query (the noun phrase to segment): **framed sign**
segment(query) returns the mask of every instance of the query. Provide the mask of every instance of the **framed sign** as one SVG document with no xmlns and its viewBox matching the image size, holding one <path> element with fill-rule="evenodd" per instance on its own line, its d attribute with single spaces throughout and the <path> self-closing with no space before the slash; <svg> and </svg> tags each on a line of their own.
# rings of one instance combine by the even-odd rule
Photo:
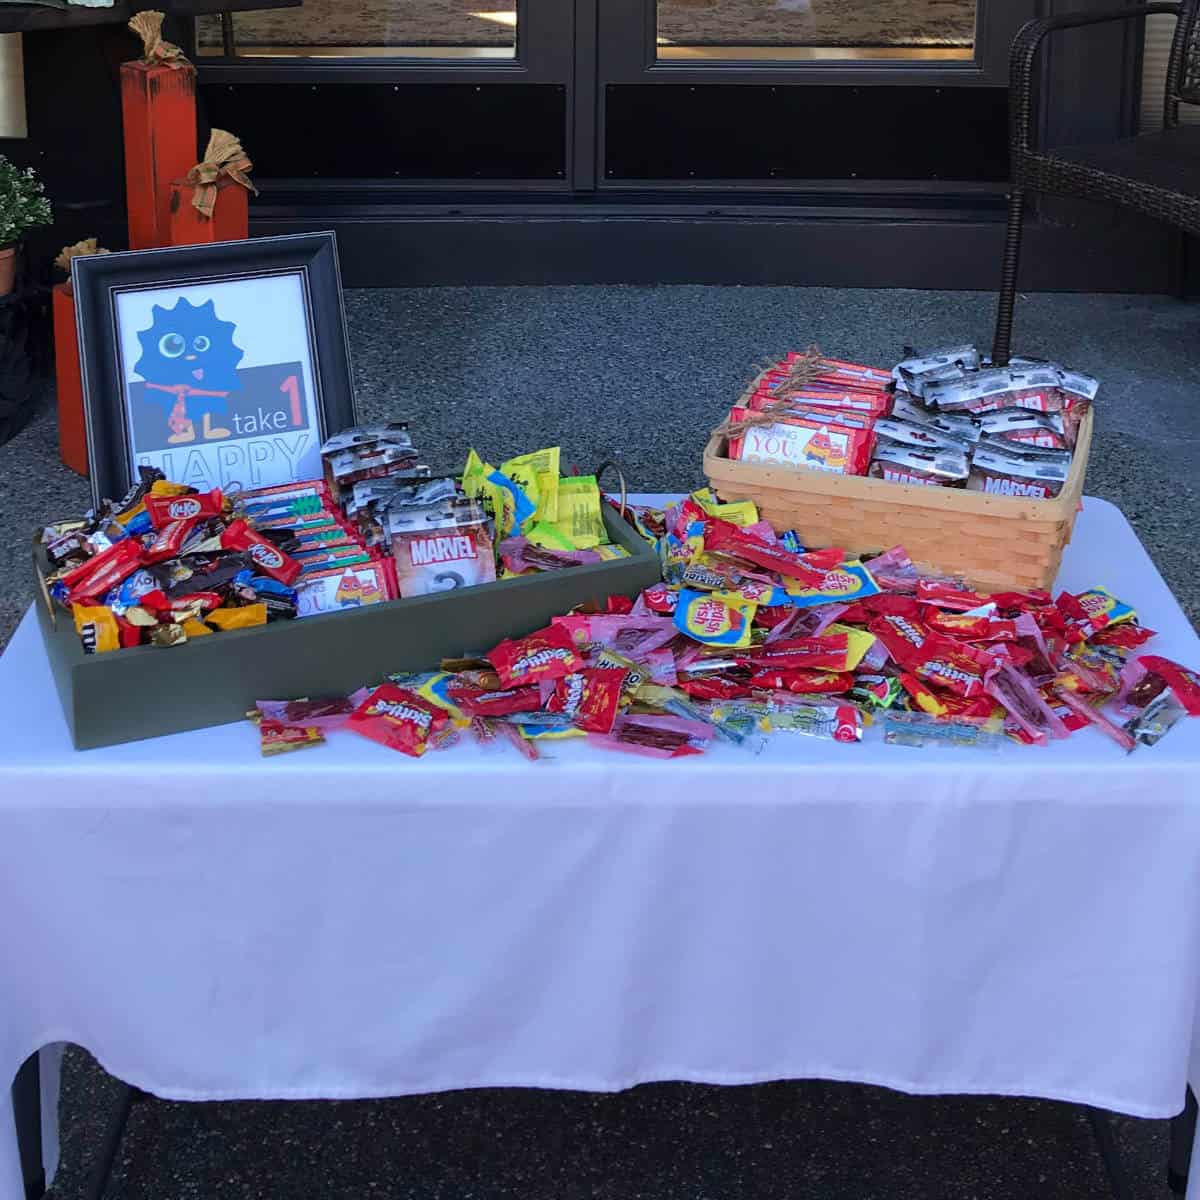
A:
<svg viewBox="0 0 1200 1200">
<path fill-rule="evenodd" d="M 171 480 L 206 490 L 215 487 L 230 492 L 320 477 L 320 446 L 327 436 L 355 423 L 353 388 L 334 233 L 317 233 L 75 258 L 72 267 L 94 502 L 125 494 L 143 464 L 158 467 Z"/>
</svg>

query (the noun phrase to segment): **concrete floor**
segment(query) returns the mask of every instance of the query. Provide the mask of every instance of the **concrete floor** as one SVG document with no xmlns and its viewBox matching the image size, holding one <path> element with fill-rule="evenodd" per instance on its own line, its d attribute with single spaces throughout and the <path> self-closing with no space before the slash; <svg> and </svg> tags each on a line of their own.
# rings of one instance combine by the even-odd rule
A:
<svg viewBox="0 0 1200 1200">
<path fill-rule="evenodd" d="M 663 1083 L 616 1096 L 523 1092 L 475 1092 L 383 1102 L 178 1105 L 152 1101 L 136 1108 L 111 1195 L 131 1200 L 239 1200 L 365 1196 L 449 1200 L 608 1198 L 927 1200 L 1069 1200 L 1105 1194 L 1105 1181 L 1084 1115 L 1071 1106 L 1041 1101 L 907 1097 L 875 1088 L 817 1083 L 783 1083 L 730 1089 Z M 561 442 L 565 461 L 589 466 L 618 457 L 635 489 L 680 490 L 699 483 L 701 446 L 756 363 L 816 340 L 831 355 L 891 364 L 905 347 L 990 337 L 993 298 L 985 294 L 729 288 L 409 289 L 350 293 L 347 302 L 362 417 L 407 418 L 435 470 L 459 467 L 470 442 L 494 462 L 521 450 Z M 1200 625 L 1200 475 L 1195 464 L 1200 433 L 1200 309 L 1156 296 L 1034 296 L 1019 305 L 1017 349 L 1022 353 L 1054 355 L 1103 379 L 1088 490 L 1121 505 L 1193 620 Z M 27 539 L 34 524 L 86 508 L 87 486 L 57 462 L 53 411 L 48 409 L 0 454 L 0 646 L 32 598 Z M 112 1083 L 84 1052 L 68 1055 L 61 1116 L 65 1157 L 55 1197 L 77 1198 L 112 1098 Z M 1117 1127 L 1139 1200 L 1165 1199 L 1166 1122 L 1120 1119 Z"/>
</svg>

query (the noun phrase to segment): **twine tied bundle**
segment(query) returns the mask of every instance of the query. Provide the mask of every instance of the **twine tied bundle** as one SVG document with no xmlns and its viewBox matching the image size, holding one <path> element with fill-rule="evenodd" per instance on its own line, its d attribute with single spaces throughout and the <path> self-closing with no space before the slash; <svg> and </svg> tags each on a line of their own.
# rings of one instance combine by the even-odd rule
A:
<svg viewBox="0 0 1200 1200">
<path fill-rule="evenodd" d="M 189 170 L 186 180 L 194 186 L 193 205 L 206 218 L 211 219 L 215 208 L 217 193 L 217 181 L 225 175 L 255 195 L 259 193 L 247 174 L 253 165 L 237 137 L 232 133 L 214 128 L 202 161 Z"/>
<path fill-rule="evenodd" d="M 712 435 L 732 439 L 742 436 L 747 429 L 765 426 L 773 424 L 779 415 L 791 407 L 793 396 L 819 378 L 826 366 L 818 347 L 813 345 L 799 358 L 791 366 L 787 377 L 776 390 L 775 397 L 756 412 L 748 412 L 740 421 L 728 418 L 712 431 Z M 767 368 L 757 373 L 754 383 L 771 368 Z"/>
<path fill-rule="evenodd" d="M 149 10 L 135 14 L 128 23 L 128 27 L 142 39 L 143 47 L 142 61 L 146 66 L 165 65 L 175 69 L 191 65 L 180 47 L 162 39 L 163 12 Z"/>
</svg>

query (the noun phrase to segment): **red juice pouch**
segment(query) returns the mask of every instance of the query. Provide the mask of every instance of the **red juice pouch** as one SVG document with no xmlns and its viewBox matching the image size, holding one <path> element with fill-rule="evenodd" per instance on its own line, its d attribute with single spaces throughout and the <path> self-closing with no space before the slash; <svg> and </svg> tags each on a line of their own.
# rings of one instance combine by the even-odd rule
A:
<svg viewBox="0 0 1200 1200">
<path fill-rule="evenodd" d="M 214 489 L 210 492 L 175 496 L 160 496 L 152 494 L 145 497 L 144 503 L 152 525 L 156 530 L 171 522 L 221 516 L 225 499 L 220 489 Z"/>
<path fill-rule="evenodd" d="M 584 663 L 569 632 L 560 625 L 551 625 L 524 638 L 504 640 L 486 656 L 495 668 L 502 684 L 507 687 L 535 684 L 543 680 L 555 680 L 583 668 Z"/>
<path fill-rule="evenodd" d="M 392 684 L 384 684 L 371 693 L 347 719 L 346 728 L 372 740 L 413 757 L 419 757 L 427 751 L 431 737 L 449 720 L 448 712 L 429 703 L 415 693 Z"/>
<path fill-rule="evenodd" d="M 785 691 L 800 694 L 839 694 L 850 690 L 855 685 L 855 676 L 851 673 L 799 668 L 779 670 L 775 669 L 759 670 L 750 679 L 750 688 L 758 690 Z"/>
<path fill-rule="evenodd" d="M 557 680 L 546 707 L 547 711 L 564 714 L 580 729 L 594 733 L 607 734 L 611 731 L 618 715 L 623 691 L 628 674 L 625 670 L 613 668 L 599 668 L 580 671 Z"/>
</svg>

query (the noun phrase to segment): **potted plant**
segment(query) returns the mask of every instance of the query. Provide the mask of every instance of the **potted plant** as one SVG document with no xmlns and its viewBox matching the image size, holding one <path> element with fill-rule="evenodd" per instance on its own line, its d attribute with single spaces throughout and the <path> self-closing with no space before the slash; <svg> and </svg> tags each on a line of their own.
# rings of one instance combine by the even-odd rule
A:
<svg viewBox="0 0 1200 1200">
<path fill-rule="evenodd" d="M 44 188 L 32 168 L 20 169 L 4 156 L 0 154 L 0 296 L 8 295 L 13 289 L 15 277 L 17 245 L 27 231 L 38 226 L 50 224 L 52 220 L 51 206 L 44 194 Z"/>
</svg>

